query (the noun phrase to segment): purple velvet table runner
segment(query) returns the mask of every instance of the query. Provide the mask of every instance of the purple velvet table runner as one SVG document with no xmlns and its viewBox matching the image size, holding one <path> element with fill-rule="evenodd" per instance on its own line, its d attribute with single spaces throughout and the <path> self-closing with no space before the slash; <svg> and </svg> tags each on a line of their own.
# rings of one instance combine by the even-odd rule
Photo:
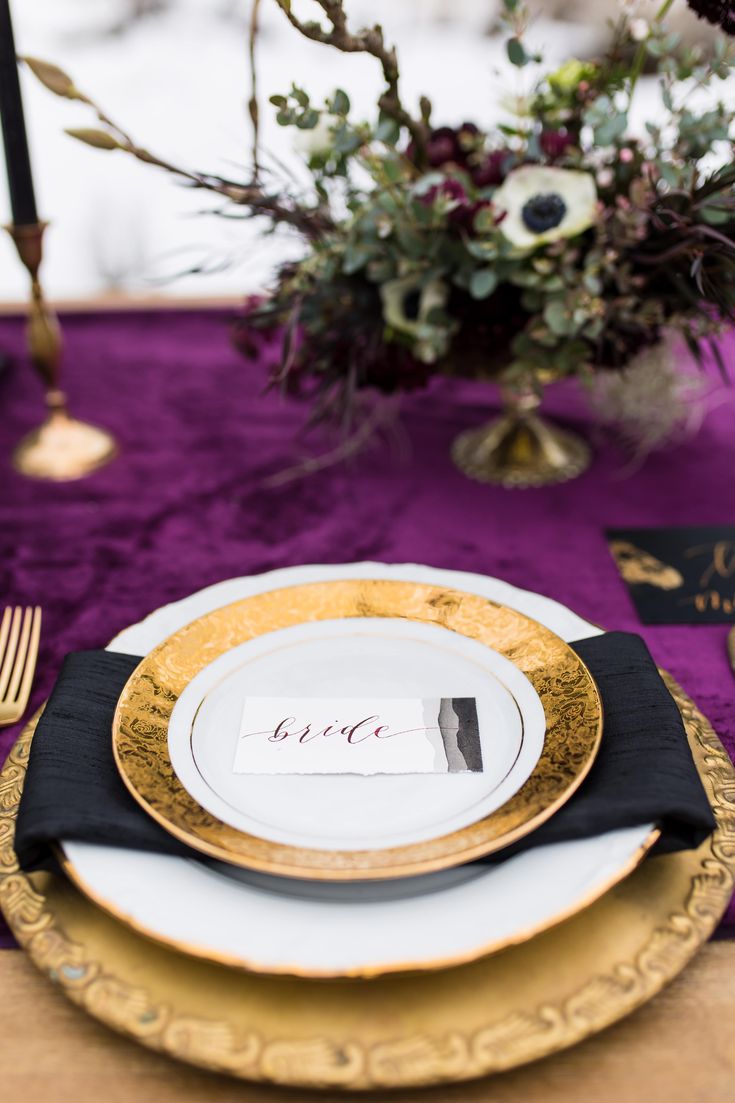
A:
<svg viewBox="0 0 735 1103">
<path fill-rule="evenodd" d="M 13 444 L 41 418 L 41 389 L 23 355 L 22 320 L 0 318 L 0 352 L 16 358 L 0 381 L 0 602 L 43 605 L 43 635 L 32 708 L 44 701 L 67 651 L 102 646 L 111 636 L 157 607 L 222 579 L 294 564 L 361 560 L 410 561 L 489 574 L 558 599 L 594 623 L 643 634 L 658 664 L 668 669 L 706 714 L 735 758 L 735 678 L 726 659 L 727 625 L 641 627 L 605 544 L 604 527 L 732 523 L 735 518 L 735 389 L 708 416 L 698 435 L 648 459 L 643 468 L 625 478 L 623 456 L 607 443 L 600 446 L 592 469 L 572 484 L 512 493 L 470 482 L 452 467 L 448 451 L 455 434 L 490 417 L 497 397 L 490 387 L 444 380 L 403 400 L 407 453 L 397 458 L 386 449 L 288 485 L 268 490 L 263 482 L 302 458 L 296 435 L 306 416 L 303 406 L 263 392 L 264 371 L 242 360 L 230 345 L 227 313 L 211 310 L 67 315 L 65 381 L 76 414 L 112 429 L 122 449 L 115 463 L 84 481 L 63 485 L 36 483 L 15 476 L 8 463 Z M 563 385 L 550 394 L 546 407 L 572 423 L 590 422 L 575 387 Z M 20 728 L 0 730 L 0 762 L 4 759 Z M 722 344 L 726 361 L 735 360 L 735 335 Z M 0 946 L 12 944 L 0 925 Z M 727 918 L 735 925 L 735 905 Z"/>
</svg>

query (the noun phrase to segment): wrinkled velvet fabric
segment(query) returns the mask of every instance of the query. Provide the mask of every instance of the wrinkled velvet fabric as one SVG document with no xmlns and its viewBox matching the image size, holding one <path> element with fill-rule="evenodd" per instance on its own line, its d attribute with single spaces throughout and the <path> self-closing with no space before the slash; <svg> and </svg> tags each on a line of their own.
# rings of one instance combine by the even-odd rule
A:
<svg viewBox="0 0 735 1103">
<path fill-rule="evenodd" d="M 659 665 L 669 670 L 707 715 L 731 753 L 735 756 L 735 678 L 726 660 L 727 625 L 641 627 L 606 546 L 603 528 L 734 522 L 735 391 L 725 392 L 696 435 L 649 458 L 641 469 L 626 475 L 624 457 L 609 442 L 599 441 L 593 467 L 579 479 L 557 487 L 511 492 L 471 482 L 454 469 L 448 455 L 455 434 L 492 416 L 498 399 L 492 387 L 442 379 L 402 400 L 405 439 L 397 454 L 386 446 L 350 463 L 271 489 L 265 481 L 302 460 L 308 449 L 297 437 L 305 419 L 305 407 L 264 390 L 264 365 L 245 362 L 229 344 L 230 315 L 220 310 L 69 314 L 65 318 L 65 383 L 75 414 L 111 428 L 120 442 L 120 455 L 112 465 L 80 482 L 58 485 L 24 480 L 10 470 L 13 443 L 40 420 L 42 391 L 23 355 L 23 321 L 0 318 L 0 353 L 16 358 L 0 382 L 0 600 L 43 605 L 43 638 L 32 708 L 47 696 L 66 652 L 99 646 L 153 609 L 221 579 L 294 564 L 361 560 L 410 561 L 489 574 L 553 597 L 605 628 L 641 632 Z M 559 385 L 548 395 L 547 411 L 597 435 L 576 386 Z M 0 759 L 7 753 L 19 727 L 0 730 Z M 735 334 L 722 342 L 725 362 L 735 362 Z"/>
</svg>

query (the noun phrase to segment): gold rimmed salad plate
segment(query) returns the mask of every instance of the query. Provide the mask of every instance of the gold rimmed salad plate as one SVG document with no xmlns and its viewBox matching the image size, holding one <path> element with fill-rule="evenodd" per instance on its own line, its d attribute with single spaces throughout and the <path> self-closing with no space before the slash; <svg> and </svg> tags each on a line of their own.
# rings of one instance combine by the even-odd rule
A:
<svg viewBox="0 0 735 1103">
<path fill-rule="evenodd" d="M 549 817 L 579 786 L 594 760 L 602 732 L 601 702 L 591 676 L 575 652 L 554 633 L 516 611 L 476 595 L 432 585 L 394 580 L 349 579 L 295 586 L 253 595 L 200 617 L 155 648 L 134 672 L 120 697 L 113 727 L 114 753 L 122 778 L 136 799 L 168 831 L 208 857 L 258 871 L 309 880 L 364 880 L 410 876 L 437 871 L 491 853 L 522 837 Z M 339 697 L 425 695 L 430 688 L 438 694 L 476 696 L 485 738 L 482 774 L 385 777 L 317 776 L 270 777 L 234 775 L 231 768 L 241 701 L 250 694 Z"/>
</svg>

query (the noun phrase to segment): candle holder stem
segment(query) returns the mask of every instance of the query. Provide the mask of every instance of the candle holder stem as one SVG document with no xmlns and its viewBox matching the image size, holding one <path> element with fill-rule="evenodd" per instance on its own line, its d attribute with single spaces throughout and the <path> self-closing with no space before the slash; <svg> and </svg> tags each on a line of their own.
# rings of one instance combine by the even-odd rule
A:
<svg viewBox="0 0 735 1103">
<path fill-rule="evenodd" d="M 48 412 L 45 421 L 21 441 L 13 453 L 13 463 L 16 470 L 29 477 L 55 481 L 69 481 L 81 478 L 109 462 L 117 452 L 115 440 L 107 431 L 73 418 L 69 413 L 65 394 L 60 388 L 62 337 L 57 317 L 45 299 L 39 277 L 39 271 L 42 259 L 42 242 L 46 223 L 40 222 L 28 225 L 7 227 L 21 260 L 30 275 L 31 289 L 27 329 L 27 343 L 31 361 L 43 381 Z"/>
</svg>

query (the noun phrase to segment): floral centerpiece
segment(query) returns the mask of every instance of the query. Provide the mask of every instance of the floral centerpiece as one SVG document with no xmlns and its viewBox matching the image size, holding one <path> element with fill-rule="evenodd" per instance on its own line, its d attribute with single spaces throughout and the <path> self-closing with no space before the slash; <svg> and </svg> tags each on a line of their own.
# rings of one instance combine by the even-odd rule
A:
<svg viewBox="0 0 735 1103">
<path fill-rule="evenodd" d="M 699 111 L 692 104 L 692 90 L 711 89 L 730 75 L 735 53 L 724 33 L 708 55 L 668 31 L 665 20 L 670 0 L 649 24 L 626 5 L 614 27 L 606 55 L 593 60 L 572 60 L 537 78 L 496 127 L 437 125 L 426 96 L 412 109 L 402 99 L 398 60 L 379 27 L 351 31 L 342 0 L 314 0 L 320 19 L 305 22 L 287 0 L 273 0 L 300 34 L 340 51 L 373 55 L 383 71 L 384 85 L 373 119 L 356 118 L 343 89 L 318 104 L 298 85 L 270 99 L 280 125 L 293 129 L 311 170 L 311 192 L 297 196 L 271 184 L 258 162 L 257 99 L 250 101 L 256 132 L 252 175 L 242 181 L 181 169 L 142 149 L 97 107 L 100 128 L 71 130 L 72 135 L 98 148 L 124 150 L 275 222 L 288 224 L 304 238 L 303 255 L 277 272 L 271 292 L 247 311 L 247 330 L 280 327 L 283 349 L 274 379 L 281 387 L 311 396 L 314 418 L 349 425 L 362 414 L 366 394 L 414 389 L 437 372 L 499 381 L 510 408 L 506 417 L 488 429 L 464 435 L 454 449 L 458 464 L 475 477 L 524 485 L 569 477 L 585 467 L 586 445 L 544 422 L 535 413 L 542 386 L 557 379 L 624 372 L 669 332 L 683 339 L 698 359 L 735 311 L 735 182 L 731 134 L 735 108 L 715 99 Z M 535 72 L 541 59 L 528 46 L 529 10 L 520 0 L 504 0 L 508 64 Z M 628 118 L 634 92 L 645 64 L 657 73 L 662 107 L 642 131 L 632 131 Z M 91 104 L 64 73 L 46 63 L 26 59 L 42 81 L 59 94 Z M 690 0 L 692 8 L 728 33 L 735 30 L 733 4 Z M 256 0 L 251 45 L 255 54 Z"/>
</svg>

